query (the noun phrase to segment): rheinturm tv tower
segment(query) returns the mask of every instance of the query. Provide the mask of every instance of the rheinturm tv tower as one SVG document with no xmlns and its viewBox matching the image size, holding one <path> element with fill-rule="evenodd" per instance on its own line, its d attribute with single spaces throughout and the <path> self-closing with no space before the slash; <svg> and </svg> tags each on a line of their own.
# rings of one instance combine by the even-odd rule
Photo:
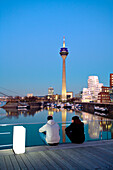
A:
<svg viewBox="0 0 113 170">
<path fill-rule="evenodd" d="M 69 49 L 65 48 L 65 37 L 63 37 L 63 48 L 60 49 L 60 54 L 63 60 L 63 64 L 62 77 L 62 101 L 66 101 L 67 97 L 66 99 L 66 70 L 65 66 L 66 68 L 65 64 L 65 60 L 68 54 L 68 50 Z"/>
</svg>

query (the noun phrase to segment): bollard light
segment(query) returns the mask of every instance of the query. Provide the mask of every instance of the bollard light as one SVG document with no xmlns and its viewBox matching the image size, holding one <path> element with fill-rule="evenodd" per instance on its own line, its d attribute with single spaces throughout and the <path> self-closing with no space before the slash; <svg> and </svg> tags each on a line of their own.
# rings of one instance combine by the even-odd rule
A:
<svg viewBox="0 0 113 170">
<path fill-rule="evenodd" d="M 20 154 L 25 153 L 25 143 L 26 129 L 22 126 L 14 126 L 13 129 L 13 150 L 15 153 L 16 154 Z"/>
</svg>

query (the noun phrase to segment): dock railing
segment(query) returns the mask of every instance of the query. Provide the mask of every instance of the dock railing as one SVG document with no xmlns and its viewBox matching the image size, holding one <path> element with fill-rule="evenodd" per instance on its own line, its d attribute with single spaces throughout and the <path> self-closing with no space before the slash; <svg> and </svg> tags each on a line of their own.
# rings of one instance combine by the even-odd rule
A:
<svg viewBox="0 0 113 170">
<path fill-rule="evenodd" d="M 16 126 L 22 126 L 26 128 L 26 140 L 25 145 L 26 147 L 35 146 L 45 145 L 41 139 L 39 133 L 39 128 L 43 126 L 46 122 L 42 122 L 40 123 L 25 123 L 7 124 L 0 124 L 0 149 L 4 149 L 13 148 L 13 127 Z M 113 138 L 113 120 L 105 121 L 107 120 L 95 120 L 91 121 L 87 120 L 88 121 L 83 121 L 84 123 L 84 129 L 85 137 L 85 141 L 89 141 L 104 140 L 108 140 Z M 65 128 L 70 125 L 71 122 L 56 122 L 59 124 L 60 128 L 60 143 L 69 143 L 71 142 L 68 138 L 65 133 Z"/>
</svg>

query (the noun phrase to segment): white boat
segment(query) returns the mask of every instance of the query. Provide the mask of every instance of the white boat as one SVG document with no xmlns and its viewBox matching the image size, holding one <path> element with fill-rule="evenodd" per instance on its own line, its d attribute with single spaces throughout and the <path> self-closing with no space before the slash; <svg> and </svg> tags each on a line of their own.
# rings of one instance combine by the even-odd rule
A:
<svg viewBox="0 0 113 170">
<path fill-rule="evenodd" d="M 28 104 L 24 103 L 21 104 L 20 102 L 20 106 L 19 104 L 16 108 L 19 110 L 25 110 L 30 109 L 30 106 Z"/>
<path fill-rule="evenodd" d="M 95 106 L 94 107 L 94 111 L 103 112 L 108 112 L 108 109 L 103 107 Z"/>
</svg>

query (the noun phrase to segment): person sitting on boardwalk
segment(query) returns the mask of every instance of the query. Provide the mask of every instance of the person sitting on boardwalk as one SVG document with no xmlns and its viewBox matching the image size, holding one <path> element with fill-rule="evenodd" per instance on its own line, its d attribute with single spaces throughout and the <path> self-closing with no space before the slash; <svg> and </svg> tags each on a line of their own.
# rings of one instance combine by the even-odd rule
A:
<svg viewBox="0 0 113 170">
<path fill-rule="evenodd" d="M 72 116 L 72 121 L 71 125 L 68 126 L 65 130 L 66 134 L 73 144 L 74 143 L 80 144 L 83 143 L 85 141 L 84 128 L 84 123 L 82 123 L 78 116 L 74 116 L 73 118 Z"/>
<path fill-rule="evenodd" d="M 60 139 L 59 132 L 60 128 L 58 124 L 54 121 L 52 116 L 48 116 L 47 119 L 48 120 L 46 124 L 39 129 L 39 132 L 41 132 L 40 135 L 41 138 L 44 142 L 45 143 L 48 145 L 54 146 L 59 144 Z"/>
</svg>

